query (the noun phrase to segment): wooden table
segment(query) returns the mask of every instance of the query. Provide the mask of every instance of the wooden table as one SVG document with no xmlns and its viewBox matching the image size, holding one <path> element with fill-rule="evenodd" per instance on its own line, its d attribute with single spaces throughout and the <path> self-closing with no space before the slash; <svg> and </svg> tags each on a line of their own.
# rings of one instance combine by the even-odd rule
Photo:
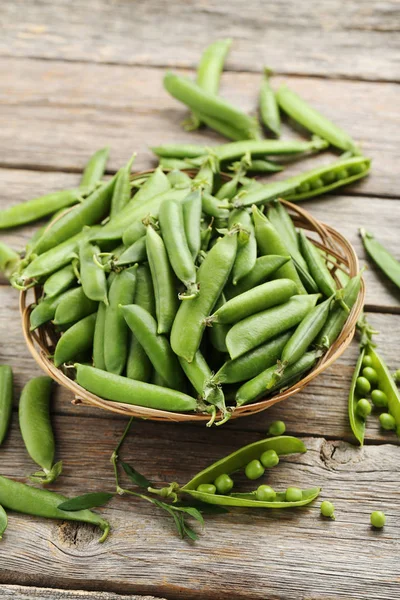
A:
<svg viewBox="0 0 400 600">
<path fill-rule="evenodd" d="M 303 204 L 317 217 L 338 228 L 354 244 L 362 262 L 366 259 L 356 230 L 362 225 L 370 227 L 397 257 L 400 215 L 398 146 L 400 129 L 399 93 L 399 17 L 397 1 L 347 0 L 263 3 L 257 0 L 221 2 L 185 0 L 134 2 L 130 0 L 57 0 L 3 0 L 0 7 L 0 104 L 0 205 L 4 207 L 53 190 L 76 185 L 84 162 L 96 148 L 111 145 L 110 173 L 115 171 L 136 149 L 138 170 L 153 165 L 148 145 L 181 140 L 210 143 L 222 140 L 209 132 L 185 133 L 179 128 L 186 111 L 163 91 L 162 78 L 168 66 L 191 74 L 205 45 L 218 37 L 231 36 L 235 42 L 223 77 L 222 94 L 247 110 L 255 109 L 262 65 L 271 65 L 277 73 L 277 83 L 283 80 L 349 131 L 374 161 L 370 178 L 338 194 Z M 97 544 L 97 531 L 87 526 L 52 522 L 11 514 L 8 530 L 0 546 L 0 598 L 127 598 L 116 594 L 144 594 L 171 599 L 366 599 L 397 600 L 400 595 L 399 539 L 400 527 L 400 451 L 396 435 L 380 431 L 376 417 L 369 420 L 365 448 L 354 447 L 347 416 L 347 393 L 358 350 L 355 340 L 343 357 L 300 394 L 262 414 L 210 430 L 192 425 L 137 423 L 122 456 L 158 483 L 177 480 L 183 482 L 204 466 L 244 444 L 261 438 L 272 419 L 284 419 L 288 432 L 304 439 L 309 451 L 302 457 L 288 457 L 271 475 L 272 485 L 322 485 L 322 497 L 336 503 L 337 521 L 323 520 L 319 515 L 319 502 L 302 510 L 276 512 L 233 510 L 229 514 L 207 518 L 206 528 L 195 545 L 178 539 L 170 522 L 153 506 L 123 497 L 102 511 L 112 522 L 113 533 L 104 545 Z M 71 395 L 58 389 L 53 409 L 59 456 L 64 462 L 64 473 L 53 488 L 74 495 L 92 490 L 112 489 L 113 476 L 109 460 L 126 420 L 102 411 L 71 405 Z M 1 450 L 1 474 L 22 479 L 35 468 L 22 445 L 17 422 L 17 395 L 28 379 L 41 373 L 24 345 L 19 319 L 17 293 L 2 281 L 0 288 L 0 363 L 12 364 L 16 380 L 16 403 L 11 434 Z M 370 263 L 366 274 L 368 319 L 380 331 L 379 348 L 392 370 L 400 366 L 400 294 Z M 29 227 L 1 234 L 1 238 L 20 249 L 33 231 Z M 368 524 L 370 511 L 384 509 L 388 519 L 383 531 L 373 531 Z M 291 171 L 306 169 L 312 161 L 299 161 Z"/>
</svg>

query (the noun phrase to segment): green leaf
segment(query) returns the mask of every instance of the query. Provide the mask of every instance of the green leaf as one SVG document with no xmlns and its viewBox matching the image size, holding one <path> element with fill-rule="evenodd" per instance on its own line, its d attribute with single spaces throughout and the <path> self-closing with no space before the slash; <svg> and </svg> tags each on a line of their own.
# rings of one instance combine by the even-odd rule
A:
<svg viewBox="0 0 400 600">
<path fill-rule="evenodd" d="M 69 499 L 59 504 L 58 507 L 60 510 L 69 511 L 76 511 L 94 508 L 105 505 L 107 503 L 114 497 L 114 493 L 102 492 L 98 492 L 94 493 L 89 493 L 75 497 L 76 498 Z"/>
<path fill-rule="evenodd" d="M 184 523 L 183 525 L 184 529 L 184 532 L 191 540 L 196 541 L 198 538 L 198 534 L 192 529 Z"/>
<path fill-rule="evenodd" d="M 201 523 L 202 526 L 204 526 L 204 520 L 200 512 L 197 508 L 191 507 L 188 507 L 184 508 L 179 508 L 177 509 L 186 513 Z"/>
<path fill-rule="evenodd" d="M 121 464 L 125 472 L 132 481 L 139 487 L 147 489 L 148 487 L 152 487 L 153 484 L 148 479 L 133 468 L 128 464 L 122 461 L 121 460 Z"/>
</svg>

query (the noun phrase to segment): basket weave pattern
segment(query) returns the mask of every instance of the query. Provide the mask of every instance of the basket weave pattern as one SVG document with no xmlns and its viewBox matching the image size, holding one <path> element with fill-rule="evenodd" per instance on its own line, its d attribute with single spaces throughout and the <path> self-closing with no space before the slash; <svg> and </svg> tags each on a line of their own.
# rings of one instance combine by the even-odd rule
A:
<svg viewBox="0 0 400 600">
<path fill-rule="evenodd" d="M 75 404 L 93 405 L 115 413 L 158 421 L 184 422 L 189 421 L 209 421 L 209 415 L 190 413 L 176 413 L 109 401 L 88 392 L 68 377 L 62 369 L 55 367 L 50 357 L 53 353 L 59 335 L 50 322 L 32 333 L 30 330 L 30 313 L 34 304 L 41 296 L 41 287 L 33 288 L 34 299 L 32 303 L 28 303 L 28 291 L 21 292 L 20 303 L 23 331 L 29 350 L 40 367 L 58 383 L 72 392 Z M 332 273 L 339 287 L 342 287 L 338 278 L 338 270 L 353 278 L 359 271 L 358 260 L 353 247 L 342 235 L 332 228 L 320 222 L 299 206 L 286 201 L 282 201 L 290 213 L 296 226 L 313 233 L 312 240 L 314 244 L 329 254 L 328 263 Z M 281 393 L 267 399 L 255 402 L 235 409 L 232 418 L 236 418 L 257 413 L 297 393 L 337 360 L 349 345 L 354 335 L 356 324 L 364 303 L 365 288 L 363 280 L 357 300 L 350 313 L 341 333 L 328 352 L 321 357 L 315 367 L 301 380 Z"/>
</svg>

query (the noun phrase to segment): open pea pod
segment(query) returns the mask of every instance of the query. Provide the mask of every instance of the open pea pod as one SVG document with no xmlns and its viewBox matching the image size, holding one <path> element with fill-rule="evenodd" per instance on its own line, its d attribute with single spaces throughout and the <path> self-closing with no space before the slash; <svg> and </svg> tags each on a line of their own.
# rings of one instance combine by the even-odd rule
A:
<svg viewBox="0 0 400 600">
<path fill-rule="evenodd" d="M 365 348 L 363 348 L 360 353 L 352 378 L 349 394 L 348 405 L 349 419 L 351 428 L 354 435 L 362 447 L 364 442 L 365 428 L 366 426 L 364 418 L 358 414 L 356 409 L 358 400 L 360 400 L 362 396 L 357 391 L 356 387 L 357 379 L 359 376 L 361 371 L 363 359 L 365 354 Z"/>
<path fill-rule="evenodd" d="M 372 347 L 368 347 L 366 354 L 372 358 L 372 366 L 378 374 L 378 387 L 386 394 L 388 401 L 388 412 L 395 418 L 397 435 L 400 436 L 400 394 L 395 382 L 387 366 L 383 360 Z"/>
<path fill-rule="evenodd" d="M 289 502 L 285 500 L 285 492 L 277 492 L 275 501 L 262 501 L 256 499 L 256 493 L 223 495 L 209 494 L 203 492 L 199 492 L 195 490 L 184 490 L 196 499 L 209 504 L 237 507 L 274 508 L 289 508 L 303 506 L 311 502 L 318 497 L 320 491 L 320 487 L 314 487 L 302 491 L 302 499 L 294 502 Z"/>
</svg>

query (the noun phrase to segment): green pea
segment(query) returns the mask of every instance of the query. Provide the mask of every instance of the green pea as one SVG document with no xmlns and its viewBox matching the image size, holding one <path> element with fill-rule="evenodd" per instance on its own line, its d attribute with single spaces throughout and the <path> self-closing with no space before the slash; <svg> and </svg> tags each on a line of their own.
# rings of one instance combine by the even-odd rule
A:
<svg viewBox="0 0 400 600">
<path fill-rule="evenodd" d="M 297 193 L 305 193 L 309 191 L 310 189 L 310 185 L 308 182 L 304 182 L 300 184 L 296 190 Z"/>
<path fill-rule="evenodd" d="M 344 179 L 348 178 L 349 175 L 347 170 L 345 169 L 341 169 L 337 171 L 336 174 L 337 179 Z"/>
<path fill-rule="evenodd" d="M 378 375 L 376 371 L 376 370 L 371 367 L 365 367 L 362 372 L 362 375 L 372 384 L 376 385 L 378 382 Z"/>
<path fill-rule="evenodd" d="M 263 501 L 272 502 L 276 499 L 276 493 L 273 489 L 273 488 L 267 485 L 260 485 L 257 490 L 256 493 L 257 500 Z"/>
<path fill-rule="evenodd" d="M 216 492 L 216 486 L 212 484 L 201 484 L 197 487 L 197 491 L 208 494 L 215 494 Z"/>
<path fill-rule="evenodd" d="M 348 170 L 350 174 L 351 175 L 355 175 L 361 173 L 365 170 L 365 164 L 361 163 L 357 164 L 356 164 L 349 166 Z"/>
<path fill-rule="evenodd" d="M 297 502 L 302 500 L 302 491 L 300 488 L 294 487 L 288 487 L 285 493 L 285 500 L 288 502 Z"/>
<path fill-rule="evenodd" d="M 370 415 L 372 408 L 370 403 L 367 399 L 363 398 L 358 401 L 356 405 L 356 411 L 358 415 L 364 419 Z"/>
<path fill-rule="evenodd" d="M 329 171 L 322 175 L 322 178 L 325 185 L 326 185 L 330 184 L 334 182 L 336 178 L 336 175 L 334 171 L 332 170 L 333 171 Z"/>
<path fill-rule="evenodd" d="M 383 429 L 388 430 L 395 430 L 396 428 L 396 423 L 394 417 L 388 413 L 382 413 L 379 417 L 380 424 Z"/>
<path fill-rule="evenodd" d="M 234 483 L 230 476 L 227 474 L 222 474 L 216 478 L 214 482 L 215 487 L 219 494 L 226 494 L 230 492 L 232 490 Z"/>
<path fill-rule="evenodd" d="M 369 393 L 371 389 L 371 385 L 369 381 L 366 377 L 362 376 L 361 376 L 357 378 L 356 385 L 356 389 L 359 394 L 365 395 Z"/>
<path fill-rule="evenodd" d="M 319 189 L 317 188 L 322 188 L 324 185 L 322 179 L 318 177 L 315 178 L 310 181 L 310 186 L 312 190 Z"/>
<path fill-rule="evenodd" d="M 245 474 L 247 478 L 251 480 L 255 480 L 259 478 L 263 475 L 265 470 L 260 461 L 256 459 L 255 459 L 248 463 L 245 469 Z"/>
<path fill-rule="evenodd" d="M 334 511 L 335 509 L 333 503 L 329 501 L 323 501 L 321 504 L 320 509 L 321 515 L 325 517 L 328 517 L 334 520 L 335 518 Z"/>
<path fill-rule="evenodd" d="M 371 392 L 371 399 L 373 404 L 377 407 L 384 407 L 388 406 L 388 399 L 386 394 L 382 391 L 378 389 L 376 389 Z"/>
<path fill-rule="evenodd" d="M 378 528 L 383 528 L 386 523 L 386 517 L 383 511 L 375 511 L 371 513 L 370 518 L 370 522 L 373 527 Z"/>
<path fill-rule="evenodd" d="M 286 430 L 286 426 L 284 422 L 277 420 L 279 421 L 274 421 L 270 426 L 268 431 L 269 435 L 275 436 L 279 436 L 284 434 Z"/>
<path fill-rule="evenodd" d="M 365 367 L 372 367 L 373 361 L 372 362 L 372 357 L 368 355 L 364 355 L 362 362 L 362 366 Z"/>
<path fill-rule="evenodd" d="M 275 466 L 279 463 L 279 457 L 275 450 L 271 449 L 266 451 L 261 455 L 260 461 L 265 468 L 271 468 Z"/>
</svg>

